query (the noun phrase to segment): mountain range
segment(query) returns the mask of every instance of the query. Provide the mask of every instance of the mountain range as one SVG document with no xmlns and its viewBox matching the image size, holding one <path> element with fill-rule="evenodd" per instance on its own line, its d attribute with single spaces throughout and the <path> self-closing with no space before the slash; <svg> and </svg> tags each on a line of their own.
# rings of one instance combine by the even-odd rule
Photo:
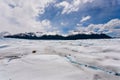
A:
<svg viewBox="0 0 120 80">
<path fill-rule="evenodd" d="M 105 34 L 92 34 L 94 33 L 90 34 L 72 34 L 65 36 L 59 34 L 53 35 L 47 34 L 43 34 L 39 32 L 34 33 L 36 32 L 29 32 L 14 34 L 9 34 L 11 33 L 4 32 L 4 35 L 2 32 L 2 36 L 5 38 L 13 38 L 22 39 L 26 39 L 41 40 L 71 40 L 86 39 L 108 39 L 113 38 Z"/>
</svg>

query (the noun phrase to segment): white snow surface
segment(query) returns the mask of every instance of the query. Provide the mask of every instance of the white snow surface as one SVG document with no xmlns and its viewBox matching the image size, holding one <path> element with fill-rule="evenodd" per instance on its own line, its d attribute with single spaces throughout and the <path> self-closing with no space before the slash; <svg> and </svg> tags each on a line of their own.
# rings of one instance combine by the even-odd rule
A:
<svg viewBox="0 0 120 80">
<path fill-rule="evenodd" d="M 109 39 L 91 40 L 42 40 L 34 40 L 14 39 L 7 39 L 1 38 L 0 41 L 0 80 L 120 80 L 120 39 Z"/>
</svg>

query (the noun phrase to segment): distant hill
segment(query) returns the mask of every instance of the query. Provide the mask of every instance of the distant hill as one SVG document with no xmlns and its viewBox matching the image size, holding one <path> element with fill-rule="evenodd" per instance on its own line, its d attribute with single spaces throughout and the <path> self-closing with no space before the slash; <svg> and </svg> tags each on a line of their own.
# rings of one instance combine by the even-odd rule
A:
<svg viewBox="0 0 120 80">
<path fill-rule="evenodd" d="M 13 38 L 24 39 L 28 39 L 41 40 L 72 40 L 85 39 L 108 39 L 113 38 L 105 34 L 75 34 L 66 36 L 58 35 L 44 35 L 46 34 L 38 36 L 34 33 L 30 32 L 32 33 L 22 33 L 11 35 L 3 36 L 6 38 Z"/>
</svg>

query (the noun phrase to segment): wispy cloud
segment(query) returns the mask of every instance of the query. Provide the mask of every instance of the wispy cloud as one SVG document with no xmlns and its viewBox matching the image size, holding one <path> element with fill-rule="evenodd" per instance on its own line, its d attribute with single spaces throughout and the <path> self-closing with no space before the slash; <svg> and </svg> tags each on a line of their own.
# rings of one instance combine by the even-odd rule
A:
<svg viewBox="0 0 120 80">
<path fill-rule="evenodd" d="M 83 5 L 90 2 L 90 3 L 94 0 L 72 0 L 71 2 L 63 1 L 55 5 L 60 8 L 63 7 L 62 15 L 63 14 L 69 14 L 69 13 L 78 11 L 81 6 L 82 5 Z"/>
<path fill-rule="evenodd" d="M 82 17 L 82 20 L 81 18 L 80 22 L 84 22 L 92 18 L 90 17 L 92 16 L 84 16 L 86 17 Z"/>
</svg>

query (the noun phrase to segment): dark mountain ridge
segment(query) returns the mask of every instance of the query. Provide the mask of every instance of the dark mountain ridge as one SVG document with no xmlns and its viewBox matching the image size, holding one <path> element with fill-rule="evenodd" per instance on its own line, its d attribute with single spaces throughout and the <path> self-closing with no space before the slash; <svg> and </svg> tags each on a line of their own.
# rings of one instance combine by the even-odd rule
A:
<svg viewBox="0 0 120 80">
<path fill-rule="evenodd" d="M 6 38 L 11 38 L 24 39 L 28 39 L 41 40 L 71 40 L 84 39 L 108 39 L 113 38 L 105 34 L 75 34 L 66 36 L 58 35 L 44 35 L 46 34 L 39 36 L 38 36 L 34 33 L 30 32 L 32 33 L 22 33 L 11 35 L 3 36 Z"/>
</svg>

